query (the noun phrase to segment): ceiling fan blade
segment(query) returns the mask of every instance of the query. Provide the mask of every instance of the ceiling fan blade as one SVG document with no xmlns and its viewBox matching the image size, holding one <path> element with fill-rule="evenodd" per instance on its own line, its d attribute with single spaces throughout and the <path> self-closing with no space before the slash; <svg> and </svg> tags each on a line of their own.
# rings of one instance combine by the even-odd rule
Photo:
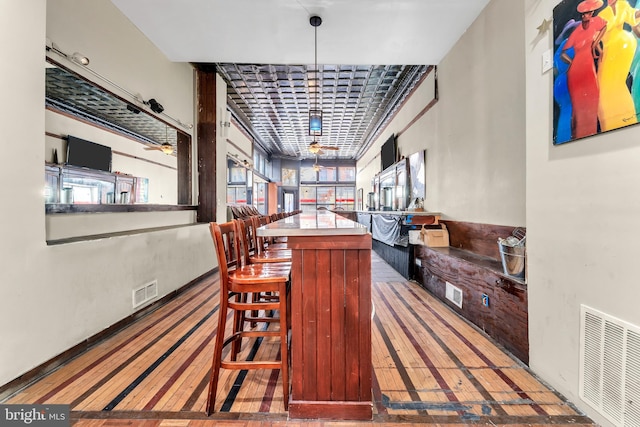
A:
<svg viewBox="0 0 640 427">
<path fill-rule="evenodd" d="M 149 147 L 145 147 L 145 150 L 161 150 L 160 146 L 147 146 Z"/>
<path fill-rule="evenodd" d="M 339 147 L 331 146 L 322 146 L 319 148 L 323 149 L 328 150 L 339 150 Z"/>
</svg>

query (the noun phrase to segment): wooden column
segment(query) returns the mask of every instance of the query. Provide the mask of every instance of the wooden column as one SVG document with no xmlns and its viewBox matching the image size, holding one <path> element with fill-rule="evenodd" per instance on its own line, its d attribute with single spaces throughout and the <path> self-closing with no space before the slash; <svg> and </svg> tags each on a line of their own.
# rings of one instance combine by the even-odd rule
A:
<svg viewBox="0 0 640 427">
<path fill-rule="evenodd" d="M 178 172 L 178 205 L 189 205 L 193 204 L 192 195 L 192 154 L 191 137 L 183 132 L 179 131 L 177 133 L 177 150 Z"/>
<path fill-rule="evenodd" d="M 216 69 L 215 64 L 196 64 L 197 110 L 197 140 L 198 162 L 198 201 L 197 222 L 204 222 L 216 221 L 216 202 L 217 198 L 216 183 L 216 163 L 217 159 L 216 126 L 217 113 L 216 94 Z"/>
<path fill-rule="evenodd" d="M 292 250 L 292 273 L 291 353 L 292 388 L 289 410 L 289 418 L 351 420 L 372 420 L 372 400 L 371 387 L 372 375 L 371 340 L 371 234 L 361 235 L 308 236 L 288 236 L 288 245 Z"/>
</svg>

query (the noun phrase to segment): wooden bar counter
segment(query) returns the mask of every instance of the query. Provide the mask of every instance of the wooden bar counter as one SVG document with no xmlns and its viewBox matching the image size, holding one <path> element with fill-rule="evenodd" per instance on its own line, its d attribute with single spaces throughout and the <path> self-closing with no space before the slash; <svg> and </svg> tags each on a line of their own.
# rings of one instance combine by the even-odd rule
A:
<svg viewBox="0 0 640 427">
<path fill-rule="evenodd" d="M 288 246 L 292 249 L 291 292 L 291 376 L 292 386 L 289 407 L 289 418 L 298 419 L 372 420 L 371 297 L 371 237 L 365 226 L 328 211 L 316 211 L 294 215 L 260 227 L 256 233 L 263 236 L 287 236 Z"/>
</svg>

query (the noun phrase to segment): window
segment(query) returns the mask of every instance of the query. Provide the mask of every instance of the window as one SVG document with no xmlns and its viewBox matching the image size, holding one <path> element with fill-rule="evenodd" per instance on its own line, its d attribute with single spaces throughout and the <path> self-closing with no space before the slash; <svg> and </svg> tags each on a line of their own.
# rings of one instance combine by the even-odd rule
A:
<svg viewBox="0 0 640 427">
<path fill-rule="evenodd" d="M 338 180 L 341 182 L 355 182 L 356 180 L 356 168 L 354 167 L 338 167 Z"/>
<path fill-rule="evenodd" d="M 318 175 L 318 181 L 321 182 L 336 182 L 337 172 L 335 167 L 323 167 L 319 170 Z"/>
</svg>

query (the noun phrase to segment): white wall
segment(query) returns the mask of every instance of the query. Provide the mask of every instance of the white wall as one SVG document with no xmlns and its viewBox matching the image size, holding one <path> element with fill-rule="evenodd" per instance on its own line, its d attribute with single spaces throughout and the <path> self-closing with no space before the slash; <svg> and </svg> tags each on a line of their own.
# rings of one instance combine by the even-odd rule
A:
<svg viewBox="0 0 640 427">
<path fill-rule="evenodd" d="M 120 320 L 133 312 L 131 290 L 156 278 L 161 297 L 215 267 L 213 245 L 206 225 L 196 225 L 155 232 L 52 246 L 46 246 L 44 203 L 43 197 L 45 148 L 44 70 L 46 34 L 69 51 L 80 51 L 91 58 L 92 66 L 122 85 L 136 89 L 146 97 L 157 97 L 171 115 L 190 121 L 193 116 L 193 75 L 185 64 L 173 64 L 164 59 L 114 7 L 109 0 L 80 0 L 26 1 L 0 0 L 0 38 L 11 42 L 4 43 L 3 54 L 12 60 L 0 62 L 0 92 L 6 101 L 0 104 L 0 129 L 5 141 L 2 145 L 5 161 L 0 169 L 0 199 L 3 203 L 0 218 L 0 322 L 3 326 L 0 356 L 0 384 L 4 384 Z M 157 212 L 157 222 L 165 224 L 165 213 Z M 169 218 L 169 223 L 184 223 L 184 217 Z"/>
<path fill-rule="evenodd" d="M 579 367 L 579 305 L 584 304 L 636 325 L 640 325 L 638 302 L 637 242 L 640 238 L 640 195 L 637 188 L 640 181 L 640 125 L 618 130 L 558 146 L 552 146 L 552 72 L 541 73 L 541 54 L 552 47 L 552 29 L 539 38 L 537 28 L 544 19 L 550 20 L 558 0 L 527 0 L 525 8 L 526 96 L 527 118 L 526 128 L 527 148 L 527 221 L 530 365 L 543 378 L 602 425 L 611 425 L 578 397 Z"/>
<path fill-rule="evenodd" d="M 525 211 L 524 65 L 522 22 L 523 2 L 509 0 L 493 0 L 438 66 L 439 100 L 432 109 L 398 137 L 399 154 L 406 156 L 426 148 L 426 187 L 425 210 L 441 213 L 445 219 L 501 225 L 522 226 L 526 224 Z M 379 168 L 379 159 L 370 160 L 380 152 L 380 145 L 393 133 L 399 133 L 433 98 L 433 80 L 427 79 L 358 163 L 358 186 L 369 192 L 373 168 Z"/>
</svg>

